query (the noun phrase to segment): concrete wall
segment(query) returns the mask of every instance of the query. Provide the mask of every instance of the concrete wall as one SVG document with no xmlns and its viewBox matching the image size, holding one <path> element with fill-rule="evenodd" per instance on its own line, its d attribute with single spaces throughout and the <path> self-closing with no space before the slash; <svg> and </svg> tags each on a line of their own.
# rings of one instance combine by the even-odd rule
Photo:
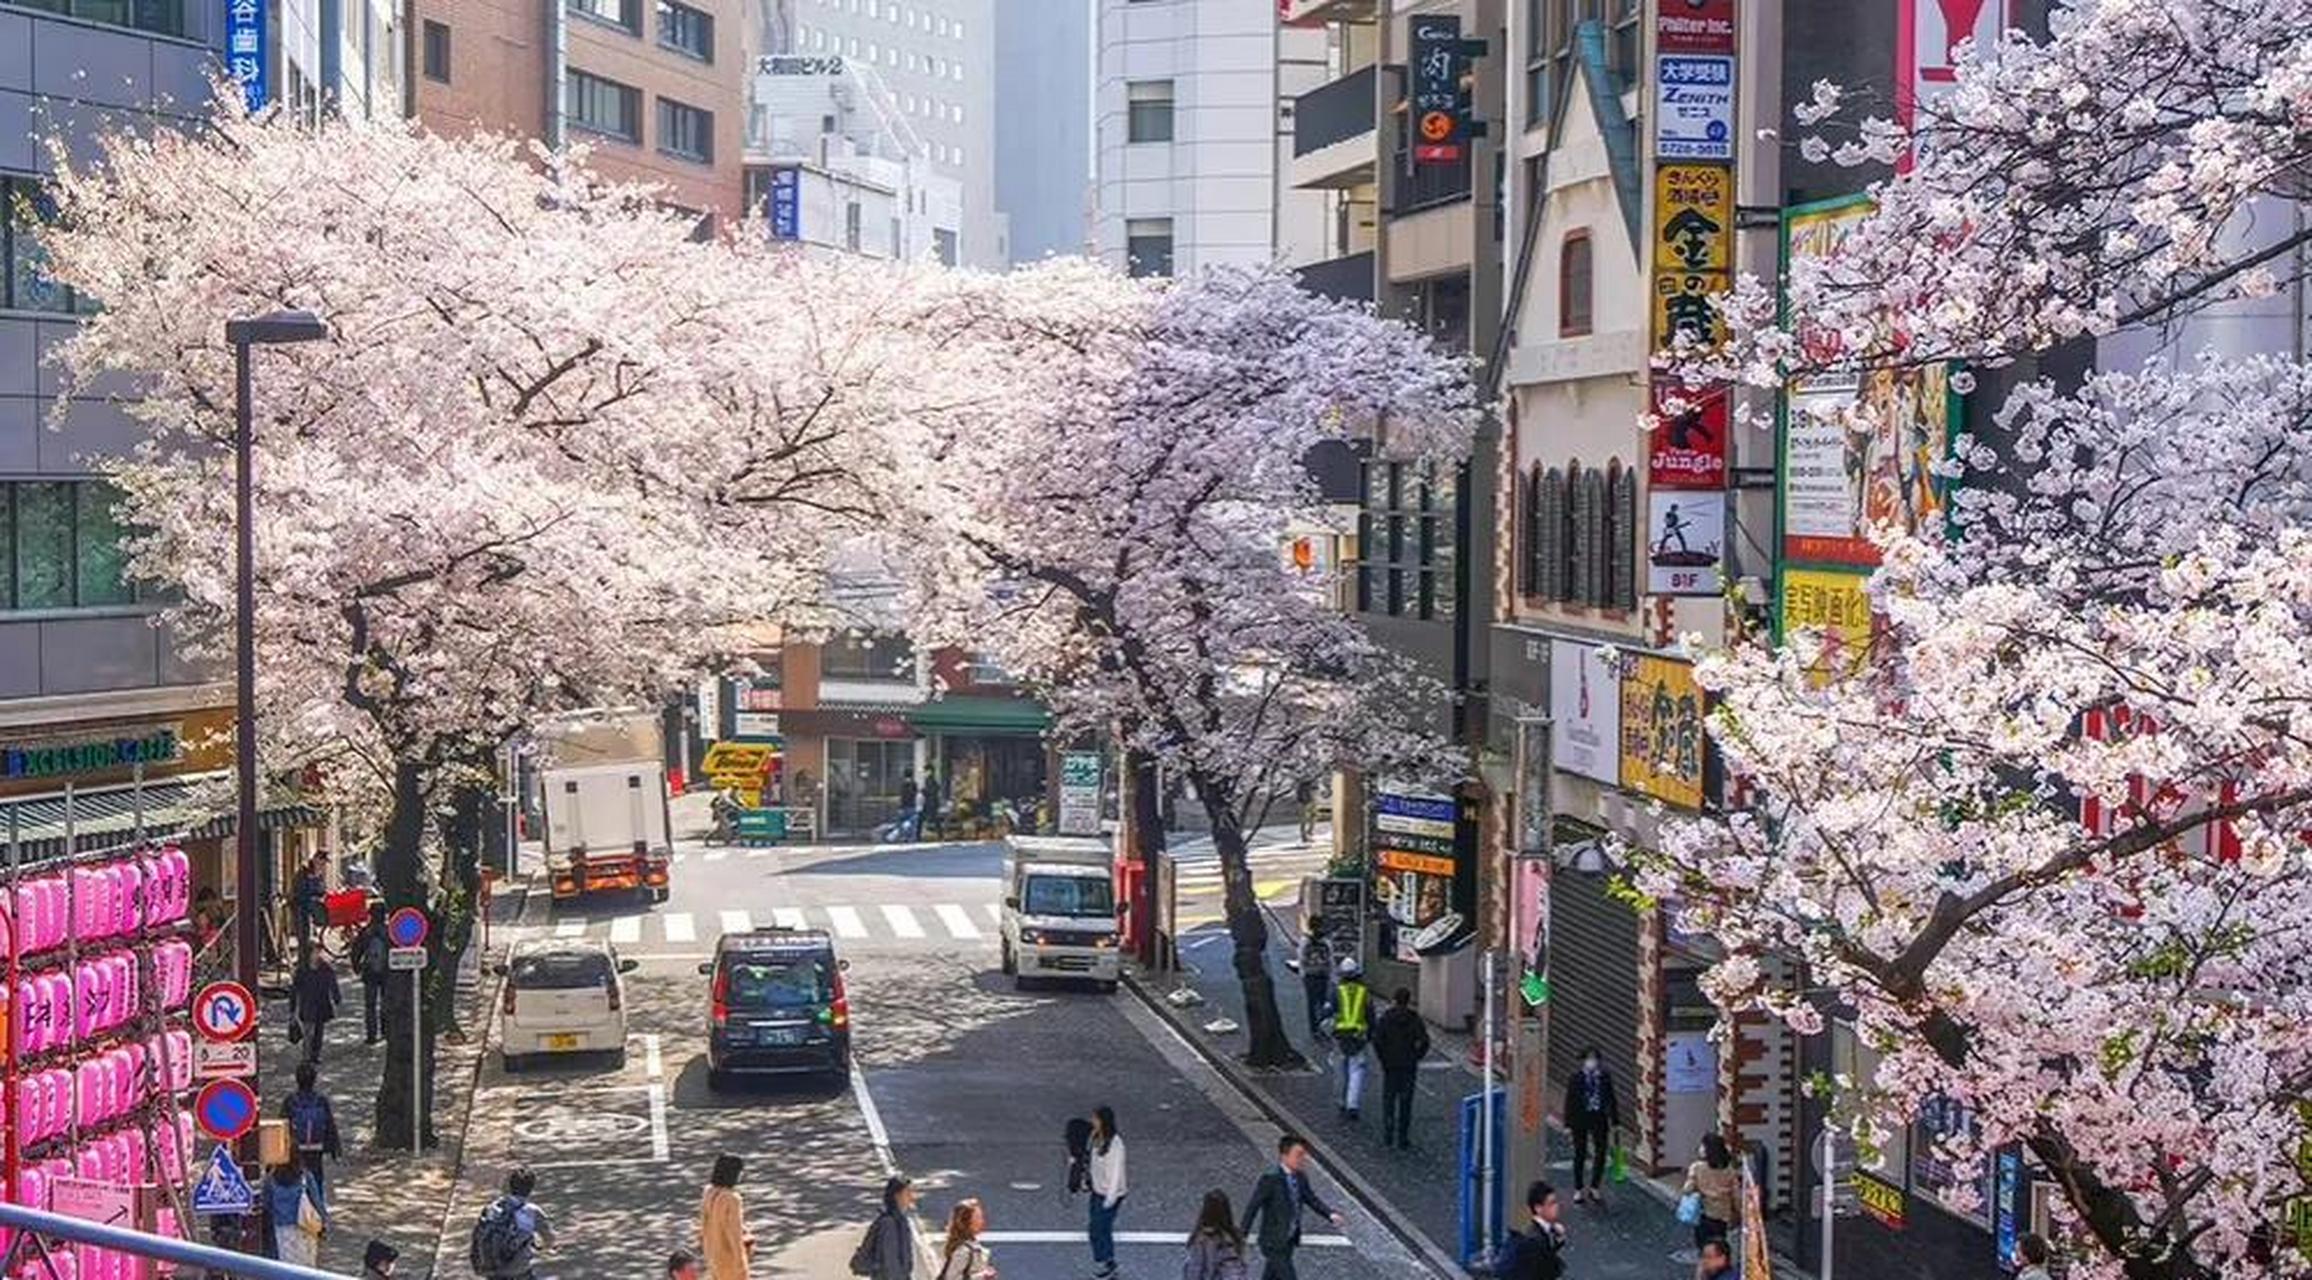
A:
<svg viewBox="0 0 2312 1280">
<path fill-rule="evenodd" d="M 997 11 L 995 111 L 1005 125 L 995 136 L 995 197 L 1008 223 L 1009 261 L 1015 264 L 1082 252 L 1089 232 L 1092 174 L 1091 116 L 1093 0 L 1048 0 L 1036 6 L 1010 4 Z"/>
</svg>

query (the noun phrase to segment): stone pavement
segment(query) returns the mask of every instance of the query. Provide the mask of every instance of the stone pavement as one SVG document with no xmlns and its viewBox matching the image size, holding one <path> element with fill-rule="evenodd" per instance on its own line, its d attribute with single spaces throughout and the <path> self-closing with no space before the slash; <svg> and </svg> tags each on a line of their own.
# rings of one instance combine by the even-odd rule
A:
<svg viewBox="0 0 2312 1280">
<path fill-rule="evenodd" d="M 329 1026 L 320 1065 L 320 1089 L 332 1099 L 345 1156 L 327 1166 L 331 1227 L 320 1252 L 323 1270 L 357 1273 L 367 1240 L 384 1239 L 401 1251 L 396 1275 L 417 1278 L 465 1275 L 465 1224 L 444 1222 L 458 1176 L 489 1011 L 494 1007 L 496 984 L 485 964 L 478 998 L 460 1001 L 458 1013 L 462 1034 L 436 1046 L 438 1148 L 421 1154 L 376 1149 L 373 1141 L 375 1096 L 383 1065 L 384 1044 L 362 1044 L 362 995 L 359 980 L 345 979 L 341 1016 Z M 286 1041 L 287 1006 L 284 1000 L 267 1000 L 261 1019 L 260 1093 L 266 1117 L 276 1117 L 292 1088 L 298 1050 Z M 517 922 L 531 899 L 521 881 L 502 882 L 489 908 L 492 928 Z M 453 1238 L 455 1243 L 437 1269 L 437 1243 Z M 491 949 L 502 950 L 503 944 L 493 932 Z"/>
<path fill-rule="evenodd" d="M 1414 1146 L 1406 1152 L 1380 1146 L 1379 1072 L 1369 1071 L 1362 1119 L 1353 1122 L 1338 1116 L 1340 1075 L 1325 1064 L 1304 1072 L 1250 1072 L 1235 1061 L 1243 1048 L 1242 1031 L 1214 1034 L 1202 1028 L 1219 1017 L 1243 1024 L 1243 998 L 1220 944 L 1197 948 L 1183 946 L 1184 956 L 1203 956 L 1202 970 L 1185 979 L 1205 1000 L 1186 1009 L 1167 1004 L 1161 997 L 1179 984 L 1171 974 L 1134 982 L 1135 989 L 1195 1044 L 1221 1059 L 1222 1070 L 1257 1097 L 1282 1122 L 1310 1136 L 1320 1158 L 1386 1215 L 1435 1269 L 1458 1276 L 1459 1217 L 1458 1112 L 1461 1098 L 1479 1090 L 1479 1075 L 1468 1067 L 1470 1037 L 1432 1028 L 1434 1051 L 1420 1075 L 1413 1111 Z M 1665 1190 L 1653 1184 L 1634 1182 L 1610 1189 L 1603 1206 L 1566 1206 L 1568 1275 L 1583 1280 L 1682 1280 L 1693 1272 L 1689 1230 L 1677 1223 Z M 1283 963 L 1297 939 L 1272 909 L 1270 966 L 1286 1026 L 1297 1047 L 1308 1048 L 1306 1008 L 1300 982 Z M 1566 1134 L 1550 1130 L 1550 1181 L 1570 1186 L 1571 1152 Z M 1510 1223 L 1522 1223 L 1522 1208 L 1510 1208 Z"/>
</svg>

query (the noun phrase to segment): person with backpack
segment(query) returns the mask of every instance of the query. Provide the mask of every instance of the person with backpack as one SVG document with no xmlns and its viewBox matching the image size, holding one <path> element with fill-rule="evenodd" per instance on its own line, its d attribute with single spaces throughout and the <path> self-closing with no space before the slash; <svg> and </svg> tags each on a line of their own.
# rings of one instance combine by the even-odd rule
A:
<svg viewBox="0 0 2312 1280">
<path fill-rule="evenodd" d="M 918 1200 L 911 1179 L 896 1175 L 887 1179 L 883 1190 L 881 1211 L 871 1224 L 850 1259 L 849 1268 L 852 1275 L 873 1280 L 913 1280 L 916 1254 L 912 1214 Z"/>
<path fill-rule="evenodd" d="M 282 1114 L 287 1123 L 293 1149 L 318 1188 L 326 1195 L 325 1160 L 341 1158 L 341 1143 L 330 1100 L 316 1088 L 317 1069 L 313 1063 L 299 1063 L 295 1070 L 295 1089 L 283 1103 Z"/>
<path fill-rule="evenodd" d="M 988 1250 L 978 1239 L 986 1227 L 986 1215 L 980 1200 L 968 1198 L 959 1202 L 951 1213 L 942 1251 L 937 1280 L 995 1280 L 997 1273 Z"/>
<path fill-rule="evenodd" d="M 1113 1280 L 1117 1273 L 1115 1258 L 1115 1222 L 1128 1192 L 1125 1158 L 1125 1144 L 1118 1131 L 1115 1114 L 1110 1106 L 1102 1105 L 1093 1109 L 1089 1167 L 1091 1197 L 1089 1202 L 1088 1235 L 1096 1280 Z"/>
<path fill-rule="evenodd" d="M 527 1166 L 518 1166 L 506 1177 L 504 1193 L 484 1209 L 474 1228 L 469 1247 L 469 1264 L 476 1275 L 487 1280 L 535 1280 L 537 1253 L 553 1246 L 553 1233 L 548 1216 L 531 1201 L 537 1178 Z"/>
<path fill-rule="evenodd" d="M 1411 991 L 1401 987 L 1394 991 L 1391 1005 L 1375 1022 L 1371 1045 L 1383 1075 L 1383 1146 L 1410 1149 L 1410 1121 L 1419 1064 L 1431 1051 L 1431 1041 L 1422 1017 L 1411 1008 Z"/>
<path fill-rule="evenodd" d="M 1331 975 L 1334 959 L 1327 933 L 1327 921 L 1320 915 L 1309 919 L 1297 959 L 1304 992 L 1309 1032 L 1312 1041 L 1320 1043 L 1326 1038 L 1326 1011 L 1332 1002 Z"/>
<path fill-rule="evenodd" d="M 1339 962 L 1339 981 L 1333 1001 L 1332 1032 L 1336 1046 L 1341 1054 L 1344 1086 L 1340 1109 L 1342 1118 L 1352 1121 L 1360 1119 L 1362 1093 L 1367 1072 L 1365 1052 L 1370 1033 L 1370 990 L 1363 981 L 1361 966 L 1355 957 L 1346 957 Z"/>
<path fill-rule="evenodd" d="M 1205 1194 L 1195 1226 L 1187 1240 L 1188 1253 L 1182 1268 L 1182 1280 L 1246 1280 L 1245 1237 L 1236 1222 L 1228 1195 L 1221 1189 L 1212 1189 Z"/>
<path fill-rule="evenodd" d="M 351 951 L 363 992 L 365 1044 L 374 1045 L 382 1039 L 381 1006 L 385 984 L 388 980 L 390 943 L 386 929 L 387 911 L 382 903 L 374 903 L 371 908 L 368 919 L 352 942 Z"/>
<path fill-rule="evenodd" d="M 723 1154 L 716 1157 L 702 1201 L 700 1235 L 710 1280 L 747 1280 L 755 1241 L 745 1225 L 744 1205 L 735 1188 L 743 1168 L 743 1159 L 735 1155 Z"/>
</svg>

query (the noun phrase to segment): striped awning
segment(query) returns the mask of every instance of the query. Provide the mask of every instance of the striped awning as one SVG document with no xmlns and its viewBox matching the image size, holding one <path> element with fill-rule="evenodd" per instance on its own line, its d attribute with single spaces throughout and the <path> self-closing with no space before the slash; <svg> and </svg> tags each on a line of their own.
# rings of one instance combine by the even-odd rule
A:
<svg viewBox="0 0 2312 1280">
<path fill-rule="evenodd" d="M 212 838 L 232 833 L 237 825 L 231 812 L 220 813 L 204 798 L 196 798 L 196 783 L 173 779 L 143 785 L 74 791 L 0 802 L 0 859 L 14 858 L 30 863 L 72 852 L 88 852 L 131 846 L 153 840 Z M 284 805 L 260 810 L 259 830 L 274 830 L 319 825 L 324 816 L 307 805 Z"/>
</svg>

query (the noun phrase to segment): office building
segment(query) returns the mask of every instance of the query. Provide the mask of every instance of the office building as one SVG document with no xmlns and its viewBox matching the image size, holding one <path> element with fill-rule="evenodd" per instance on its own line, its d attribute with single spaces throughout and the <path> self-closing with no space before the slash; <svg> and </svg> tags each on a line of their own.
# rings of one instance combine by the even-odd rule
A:
<svg viewBox="0 0 2312 1280">
<path fill-rule="evenodd" d="M 1008 228 L 1008 262 L 1018 264 L 1085 252 L 1090 234 L 1092 202 L 1092 33 L 1095 0 L 1051 0 L 1037 5 L 998 5 L 995 15 L 996 115 L 1004 124 L 995 137 L 996 201 Z"/>
<path fill-rule="evenodd" d="M 746 157 L 747 207 L 761 215 L 770 238 L 873 257 L 957 265 L 963 212 L 960 184 L 929 160 L 927 147 L 874 69 L 862 59 L 813 55 L 768 55 L 758 59 L 751 95 Z"/>
</svg>

